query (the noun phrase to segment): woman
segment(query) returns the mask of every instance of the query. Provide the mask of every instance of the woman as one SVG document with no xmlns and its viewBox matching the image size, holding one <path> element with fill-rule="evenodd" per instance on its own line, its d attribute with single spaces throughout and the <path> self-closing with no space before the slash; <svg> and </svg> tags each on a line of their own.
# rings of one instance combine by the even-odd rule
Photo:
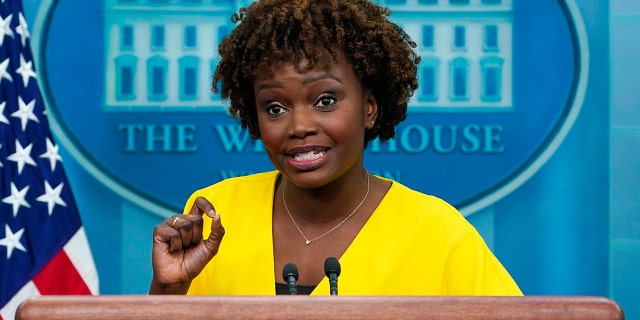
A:
<svg viewBox="0 0 640 320">
<path fill-rule="evenodd" d="M 340 293 L 355 295 L 521 295 L 520 290 L 471 225 L 452 207 L 442 200 L 417 192 L 397 183 L 371 175 L 363 166 L 363 153 L 368 141 L 378 138 L 383 141 L 395 136 L 395 128 L 406 116 L 408 101 L 417 86 L 416 71 L 420 58 L 412 51 L 415 45 L 404 31 L 387 19 L 390 12 L 367 0 L 273 0 L 254 3 L 234 16 L 237 26 L 219 46 L 221 60 L 214 75 L 213 90 L 230 101 L 230 111 L 255 139 L 261 139 L 276 171 L 229 179 L 195 192 L 187 202 L 185 215 L 177 215 L 163 222 L 154 229 L 153 266 L 154 274 L 149 293 L 239 295 L 289 293 L 281 272 L 287 263 L 294 263 L 299 270 L 298 291 L 311 294 L 329 294 L 329 283 L 323 268 L 326 257 L 338 257 L 341 265 Z"/>
</svg>

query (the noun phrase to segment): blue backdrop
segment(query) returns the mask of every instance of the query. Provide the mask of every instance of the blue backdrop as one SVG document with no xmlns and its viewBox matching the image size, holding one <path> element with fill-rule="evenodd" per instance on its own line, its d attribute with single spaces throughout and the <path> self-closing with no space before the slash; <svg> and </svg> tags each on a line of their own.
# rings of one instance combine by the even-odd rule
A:
<svg viewBox="0 0 640 320">
<path fill-rule="evenodd" d="M 502 1 L 509 9 L 490 11 L 501 35 L 508 34 L 510 52 L 502 56 L 503 76 L 501 104 L 482 99 L 463 106 L 475 110 L 469 113 L 458 108 L 438 109 L 447 103 L 419 98 L 429 92 L 418 92 L 408 119 L 399 132 L 407 132 L 404 141 L 367 150 L 367 166 L 372 170 L 459 205 L 527 295 L 598 295 L 612 297 L 624 307 L 628 319 L 640 319 L 640 294 L 631 289 L 639 286 L 640 222 L 640 182 L 640 96 L 635 88 L 640 70 L 639 53 L 640 5 L 633 0 Z M 136 27 L 141 20 L 151 26 L 148 37 L 153 40 L 155 11 L 152 7 L 132 13 L 113 9 L 117 1 L 24 0 L 26 15 L 39 54 L 39 80 L 49 97 L 65 167 L 79 207 L 100 276 L 102 294 L 146 293 L 151 275 L 150 253 L 152 228 L 168 214 L 180 210 L 190 191 L 225 177 L 271 168 L 259 144 L 242 143 L 243 135 L 237 134 L 234 146 L 232 122 L 221 111 L 215 97 L 184 99 L 189 90 L 183 85 L 173 101 L 169 90 L 163 100 L 141 92 L 148 87 L 139 74 L 136 97 L 118 95 L 126 92 L 120 69 L 132 61 L 120 57 L 136 57 L 139 61 L 133 66 L 164 66 L 152 49 L 137 53 L 139 47 L 126 48 L 127 25 L 132 27 L 137 38 L 143 37 Z M 435 130 L 475 126 L 490 136 L 474 136 L 490 146 L 487 152 L 463 153 L 461 144 L 451 153 L 433 144 Z M 409 0 L 387 2 L 397 14 L 393 16 L 410 33 L 420 34 L 421 54 L 447 61 L 453 54 L 436 49 L 430 50 L 423 23 L 408 8 L 418 2 Z M 211 26 L 210 38 L 223 37 L 233 1 L 222 1 L 228 5 L 213 6 L 194 19 L 196 25 L 222 21 Z M 208 80 L 216 58 L 198 60 L 198 79 Z M 197 179 L 190 179 L 189 166 L 212 169 Z M 167 151 L 163 153 L 165 132 L 171 137 Z M 168 26 L 164 31 L 168 43 L 174 35 Z M 188 68 L 190 59 L 184 59 L 179 68 Z M 215 51 L 213 45 L 193 52 L 196 57 L 199 50 Z M 470 38 L 476 28 L 470 25 L 466 29 Z M 187 108 L 199 109 L 185 113 L 184 101 L 189 101 Z M 445 146 L 452 141 L 445 136 L 440 142 Z M 182 83 L 169 75 L 164 81 Z M 420 150 L 425 138 L 431 144 Z M 208 163 L 203 157 L 218 159 Z"/>
</svg>

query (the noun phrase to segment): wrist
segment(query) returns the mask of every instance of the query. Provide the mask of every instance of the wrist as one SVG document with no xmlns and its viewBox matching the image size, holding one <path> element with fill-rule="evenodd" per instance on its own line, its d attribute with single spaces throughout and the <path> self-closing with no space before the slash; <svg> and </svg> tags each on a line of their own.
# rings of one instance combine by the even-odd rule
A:
<svg viewBox="0 0 640 320">
<path fill-rule="evenodd" d="M 149 294 L 177 294 L 186 295 L 190 286 L 190 282 L 182 283 L 164 284 L 160 282 L 154 277 L 151 282 L 149 290 Z"/>
</svg>

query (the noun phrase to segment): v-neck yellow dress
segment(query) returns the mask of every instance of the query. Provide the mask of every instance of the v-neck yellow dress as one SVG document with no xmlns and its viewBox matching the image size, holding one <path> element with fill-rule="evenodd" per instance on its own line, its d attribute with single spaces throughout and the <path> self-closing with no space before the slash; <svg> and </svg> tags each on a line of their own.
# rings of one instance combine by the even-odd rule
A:
<svg viewBox="0 0 640 320">
<path fill-rule="evenodd" d="M 490 250 L 473 226 L 454 208 L 442 200 L 410 189 L 394 181 L 388 192 L 370 218 L 340 259 L 341 271 L 339 278 L 340 295 L 490 295 L 494 296 L 523 295 L 516 283 Z M 188 294 L 193 295 L 275 295 L 275 289 L 272 228 L 273 195 L 278 172 L 274 171 L 228 179 L 195 192 L 187 202 L 185 212 L 191 207 L 196 197 L 203 196 L 211 202 L 222 219 L 226 232 L 218 253 L 192 282 Z M 325 277 L 316 287 L 311 295 L 329 295 L 329 280 Z M 205 216 L 204 239 L 209 236 L 211 219 Z"/>
</svg>

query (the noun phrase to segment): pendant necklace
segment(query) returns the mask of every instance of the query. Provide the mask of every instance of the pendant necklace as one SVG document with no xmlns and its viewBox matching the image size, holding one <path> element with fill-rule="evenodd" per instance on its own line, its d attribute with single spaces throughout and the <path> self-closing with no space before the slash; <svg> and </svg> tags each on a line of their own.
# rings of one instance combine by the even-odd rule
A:
<svg viewBox="0 0 640 320">
<path fill-rule="evenodd" d="M 302 231 L 294 219 L 287 205 L 285 198 L 285 192 L 287 184 L 287 178 L 284 179 L 284 184 L 282 190 L 282 194 L 283 202 L 285 209 L 294 225 L 305 241 L 305 244 L 308 245 L 314 241 L 320 239 L 338 228 L 343 224 L 359 209 L 366 199 L 369 193 L 370 187 L 370 181 L 368 170 L 367 173 L 367 190 L 364 197 L 351 213 L 343 220 L 331 229 L 323 234 L 317 237 L 312 239 L 308 239 Z"/>
</svg>

